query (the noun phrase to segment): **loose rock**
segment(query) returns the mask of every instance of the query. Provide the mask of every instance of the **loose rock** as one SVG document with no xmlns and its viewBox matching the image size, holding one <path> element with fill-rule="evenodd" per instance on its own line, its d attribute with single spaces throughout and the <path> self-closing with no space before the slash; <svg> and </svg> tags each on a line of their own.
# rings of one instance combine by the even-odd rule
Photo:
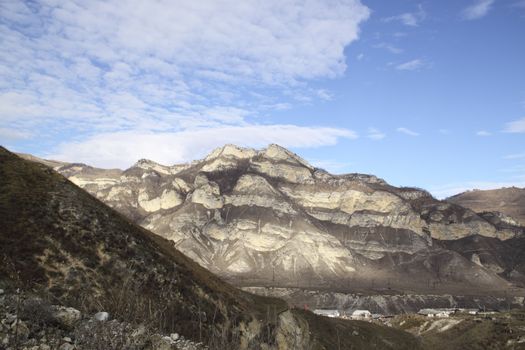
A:
<svg viewBox="0 0 525 350">
<path fill-rule="evenodd" d="M 109 313 L 105 312 L 99 312 L 94 315 L 95 320 L 102 322 L 108 321 L 109 319 Z"/>
<path fill-rule="evenodd" d="M 55 306 L 53 315 L 56 320 L 62 325 L 68 328 L 74 327 L 72 326 L 81 319 L 81 312 L 71 307 Z"/>
</svg>

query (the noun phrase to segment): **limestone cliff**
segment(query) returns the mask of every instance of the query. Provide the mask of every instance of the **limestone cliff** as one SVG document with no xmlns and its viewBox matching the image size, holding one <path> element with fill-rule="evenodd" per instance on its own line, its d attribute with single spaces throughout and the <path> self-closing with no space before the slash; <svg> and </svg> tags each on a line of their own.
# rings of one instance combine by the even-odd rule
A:
<svg viewBox="0 0 525 350">
<path fill-rule="evenodd" d="M 277 145 L 272 145 L 260 151 L 227 145 L 214 151 L 204 159 L 187 164 L 167 166 L 143 159 L 125 171 L 95 169 L 84 165 L 72 164 L 60 165 L 54 168 L 75 183 L 144 227 L 176 243 L 177 248 L 206 268 L 240 285 L 265 285 L 314 287 L 331 285 L 353 289 L 397 289 L 424 292 L 437 285 L 449 290 L 462 290 L 482 287 L 485 291 L 509 288 L 510 284 L 490 268 L 436 242 L 456 240 L 474 236 L 481 236 L 502 241 L 523 236 L 520 227 L 499 226 L 490 220 L 456 204 L 436 200 L 426 191 L 413 188 L 397 188 L 374 176 L 358 174 L 333 175 L 312 166 L 295 154 Z"/>
</svg>

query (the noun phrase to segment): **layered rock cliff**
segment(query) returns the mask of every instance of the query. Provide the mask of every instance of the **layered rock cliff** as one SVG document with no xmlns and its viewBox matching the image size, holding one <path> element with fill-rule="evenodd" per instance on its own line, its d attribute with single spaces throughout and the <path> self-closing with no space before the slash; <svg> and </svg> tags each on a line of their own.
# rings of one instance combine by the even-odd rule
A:
<svg viewBox="0 0 525 350">
<path fill-rule="evenodd" d="M 21 159 L 0 146 L 0 272 L 0 349 L 177 349 L 288 350 L 309 349 L 313 350 L 348 349 L 420 349 L 419 341 L 410 334 L 391 328 L 362 322 L 330 319 L 290 307 L 282 300 L 263 297 L 241 291 L 224 282 L 189 259 L 173 247 L 173 243 L 136 225 L 47 167 Z M 106 185 L 112 174 L 105 172 L 103 176 Z M 83 168 L 91 175 L 97 174 L 93 168 Z M 74 172 L 82 168 L 76 165 L 68 169 Z"/>
<path fill-rule="evenodd" d="M 56 170 L 84 189 L 149 230 L 175 242 L 177 248 L 206 268 L 240 285 L 271 285 L 287 287 L 309 287 L 329 286 L 334 289 L 349 290 L 391 289 L 424 292 L 464 292 L 468 290 L 481 290 L 485 292 L 508 289 L 512 286 L 491 267 L 441 243 L 477 236 L 496 240 L 521 239 L 523 230 L 516 226 L 501 226 L 471 210 L 452 203 L 435 200 L 427 191 L 414 188 L 397 188 L 374 176 L 358 174 L 334 175 L 312 166 L 295 154 L 277 145 L 272 145 L 260 151 L 227 145 L 214 151 L 204 159 L 183 165 L 167 166 L 143 159 L 125 171 L 96 169 L 82 164 L 57 165 Z M 521 276 L 523 272 L 520 266 L 514 273 Z"/>
</svg>

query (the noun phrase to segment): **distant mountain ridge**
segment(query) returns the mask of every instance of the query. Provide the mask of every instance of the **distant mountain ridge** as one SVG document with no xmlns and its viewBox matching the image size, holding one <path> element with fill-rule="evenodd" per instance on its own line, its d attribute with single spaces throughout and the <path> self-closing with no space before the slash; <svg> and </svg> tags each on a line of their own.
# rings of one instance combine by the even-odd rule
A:
<svg viewBox="0 0 525 350">
<path fill-rule="evenodd" d="M 397 188 L 372 175 L 357 174 L 333 175 L 312 166 L 299 156 L 277 145 L 258 150 L 227 145 L 214 151 L 204 159 L 181 165 L 166 166 L 142 159 L 125 171 L 97 169 L 81 164 L 67 164 L 54 168 L 72 181 L 144 227 L 174 242 L 180 250 L 203 266 L 239 285 L 318 288 L 347 291 L 396 291 L 424 293 L 502 293 L 525 280 L 524 257 L 517 256 L 511 263 L 481 255 L 477 259 L 464 255 L 465 247 L 446 243 L 479 237 L 478 241 L 493 240 L 505 250 L 511 242 L 523 240 L 523 228 L 511 224 L 500 225 L 471 210 L 455 204 L 434 199 L 428 192 L 414 188 Z M 509 254 L 518 254 L 509 249 Z"/>
<path fill-rule="evenodd" d="M 515 221 L 525 227 L 525 188 L 513 187 L 504 188 L 489 190 L 476 190 L 464 192 L 445 199 L 449 202 L 457 204 L 470 209 L 478 213 L 489 212 L 498 212 L 510 218 L 501 217 L 504 220 L 510 221 L 511 225 Z"/>
</svg>

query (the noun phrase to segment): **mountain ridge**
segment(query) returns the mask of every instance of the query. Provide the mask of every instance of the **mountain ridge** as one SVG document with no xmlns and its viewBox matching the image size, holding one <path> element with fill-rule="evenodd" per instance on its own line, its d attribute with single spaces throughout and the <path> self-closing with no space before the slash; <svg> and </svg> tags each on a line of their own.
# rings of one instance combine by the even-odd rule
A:
<svg viewBox="0 0 525 350">
<path fill-rule="evenodd" d="M 525 226 L 525 188 L 516 187 L 512 187 L 505 187 L 497 189 L 487 190 L 473 190 L 457 194 L 446 199 L 449 202 L 461 205 L 470 209 L 478 213 L 491 212 L 501 212 L 500 219 L 506 221 L 511 224 L 517 224 Z"/>
<path fill-rule="evenodd" d="M 262 297 L 241 291 L 224 282 L 176 250 L 171 242 L 136 225 L 46 166 L 21 159 L 0 146 L 0 219 L 3 224 L 0 228 L 0 286 L 3 294 L 29 293 L 40 298 L 50 298 L 55 303 L 74 307 L 89 315 L 101 310 L 110 311 L 110 316 L 135 325 L 143 324 L 165 334 L 175 331 L 190 339 L 209 345 L 209 349 L 333 349 L 337 342 L 359 349 L 371 348 L 392 349 L 401 347 L 415 349 L 420 347 L 417 340 L 407 333 L 365 323 L 323 318 L 306 311 L 289 308 L 282 300 Z M 352 331 L 363 335 L 358 338 L 353 336 Z M 331 334 L 341 332 L 335 340 Z"/>
<path fill-rule="evenodd" d="M 194 260 L 238 285 L 275 285 L 281 287 L 312 287 L 335 284 L 353 285 L 352 289 L 380 288 L 423 293 L 451 292 L 506 290 L 513 283 L 523 280 L 523 267 L 518 263 L 516 272 L 507 265 L 499 267 L 516 277 L 509 279 L 507 275 L 499 275 L 483 257 L 475 262 L 465 256 L 462 248 L 440 243 L 478 235 L 483 238 L 496 238 L 502 242 L 523 236 L 522 228 L 514 226 L 498 226 L 490 220 L 456 204 L 436 200 L 426 191 L 414 188 L 398 188 L 373 175 L 354 174 L 334 175 L 310 165 L 299 156 L 277 145 L 271 145 L 261 151 L 229 145 L 215 149 L 203 159 L 185 164 L 166 166 L 142 160 L 126 170 L 116 173 L 101 169 L 88 171 L 82 167 L 66 165 L 55 169 L 86 190 L 136 222 L 160 235 L 176 242 L 176 246 Z"/>
</svg>

